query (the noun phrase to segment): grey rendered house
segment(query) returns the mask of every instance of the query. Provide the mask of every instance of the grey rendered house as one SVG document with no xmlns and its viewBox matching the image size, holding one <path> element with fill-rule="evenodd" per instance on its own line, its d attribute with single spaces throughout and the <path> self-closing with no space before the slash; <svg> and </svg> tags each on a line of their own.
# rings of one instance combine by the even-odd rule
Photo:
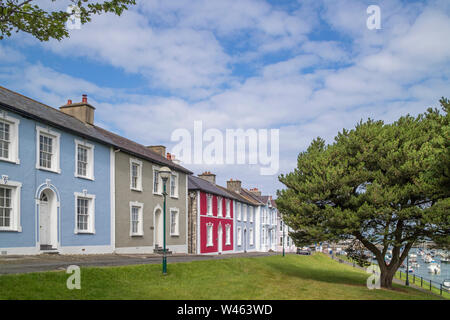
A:
<svg viewBox="0 0 450 320">
<path fill-rule="evenodd" d="M 171 178 L 166 182 L 166 248 L 173 253 L 187 253 L 187 176 L 193 173 L 181 166 L 168 153 L 165 157 L 165 146 L 151 146 L 147 147 L 112 133 L 106 131 L 104 132 L 118 147 L 114 152 L 115 188 L 114 194 L 115 202 L 115 253 L 160 253 L 163 246 L 163 182 L 157 171 L 164 166 L 169 167 L 172 172 Z"/>
</svg>

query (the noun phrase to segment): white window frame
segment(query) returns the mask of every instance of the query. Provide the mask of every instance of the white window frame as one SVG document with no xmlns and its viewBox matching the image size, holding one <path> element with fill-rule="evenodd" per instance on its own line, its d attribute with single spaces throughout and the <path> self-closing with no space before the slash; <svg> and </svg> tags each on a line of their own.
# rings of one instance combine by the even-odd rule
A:
<svg viewBox="0 0 450 320">
<path fill-rule="evenodd" d="M 2 179 L 0 181 L 0 187 L 7 188 L 11 189 L 11 201 L 12 207 L 10 219 L 10 227 L 0 227 L 0 232 L 4 231 L 7 232 L 22 232 L 21 221 L 20 222 L 21 212 L 20 208 L 21 198 L 21 193 L 22 183 L 14 181 L 9 181 L 7 175 L 1 175 Z"/>
<path fill-rule="evenodd" d="M 138 191 L 141 192 L 143 191 L 143 186 L 142 188 L 143 182 L 142 184 L 143 176 L 143 162 L 139 160 L 134 158 L 130 158 L 130 189 L 134 191 Z M 139 165 L 138 166 L 138 173 L 137 186 L 135 187 L 133 187 L 133 173 L 132 175 L 133 168 L 133 164 Z"/>
<path fill-rule="evenodd" d="M 231 226 L 230 224 L 226 224 L 226 228 L 225 226 L 226 232 L 226 241 L 225 245 L 231 245 Z"/>
<path fill-rule="evenodd" d="M 179 176 L 177 172 L 172 172 L 169 181 L 169 193 L 171 198 L 178 198 L 179 196 Z M 172 181 L 174 176 L 175 178 L 175 191 L 173 195 L 172 193 Z"/>
<path fill-rule="evenodd" d="M 231 201 L 230 199 L 226 199 L 226 217 L 229 218 L 231 217 L 231 205 L 230 201 Z"/>
<path fill-rule="evenodd" d="M 240 221 L 241 221 L 242 217 L 242 205 L 239 201 L 237 204 L 237 220 Z"/>
<path fill-rule="evenodd" d="M 208 216 L 212 216 L 213 214 L 213 196 L 210 194 L 206 194 L 207 201 L 206 212 Z"/>
<path fill-rule="evenodd" d="M 247 222 L 247 213 L 248 215 L 247 211 L 247 207 L 248 208 L 246 204 L 244 204 L 243 207 L 243 221 L 246 222 Z"/>
<path fill-rule="evenodd" d="M 237 246 L 242 246 L 242 229 L 243 228 L 239 227 L 237 229 Z"/>
<path fill-rule="evenodd" d="M 94 151 L 95 147 L 94 145 L 81 140 L 75 139 L 75 177 L 92 180 L 95 180 L 94 175 Z M 87 161 L 86 176 L 85 176 L 78 174 L 78 146 L 80 146 L 84 147 L 88 150 L 87 157 Z"/>
<path fill-rule="evenodd" d="M 254 245 L 254 233 L 253 228 L 250 228 L 249 231 L 249 243 L 250 245 Z"/>
<path fill-rule="evenodd" d="M 170 232 L 170 236 L 179 236 L 179 209 L 177 208 L 170 208 L 169 210 L 170 218 L 169 216 L 170 221 L 170 225 L 169 223 L 170 229 L 169 227 Z M 172 213 L 175 212 L 176 214 L 175 232 L 172 232 L 172 222 L 173 224 L 172 217 Z"/>
<path fill-rule="evenodd" d="M 206 246 L 208 247 L 212 247 L 213 245 L 213 236 L 214 238 L 213 229 L 213 224 L 211 223 L 207 223 L 206 226 L 206 230 L 207 242 Z"/>
<path fill-rule="evenodd" d="M 130 201 L 129 203 L 130 217 L 130 236 L 142 236 L 144 235 L 143 220 L 143 214 L 144 204 L 139 202 L 134 201 Z M 138 217 L 138 230 L 137 232 L 133 232 L 133 226 L 132 224 L 133 220 L 132 213 L 132 209 L 133 207 L 137 207 L 139 208 Z"/>
<path fill-rule="evenodd" d="M 61 174 L 60 161 L 60 138 L 61 134 L 47 127 L 36 126 L 36 169 L 43 170 L 57 173 Z M 52 168 L 40 167 L 40 136 L 42 135 L 53 138 L 54 143 L 52 143 L 53 152 L 53 156 L 51 160 L 52 162 Z"/>
<path fill-rule="evenodd" d="M 158 195 L 162 195 L 163 189 L 163 183 L 159 173 L 160 168 L 159 166 L 152 166 L 152 174 L 153 172 L 152 179 L 152 190 L 153 194 Z M 157 184 L 158 182 L 157 189 L 156 191 L 155 189 L 155 179 L 156 175 L 155 172 L 157 172 L 158 173 L 158 177 Z"/>
<path fill-rule="evenodd" d="M 223 197 L 218 196 L 217 199 L 217 213 L 218 217 L 223 217 Z"/>
<path fill-rule="evenodd" d="M 5 161 L 17 164 L 20 164 L 19 153 L 19 128 L 20 120 L 7 115 L 6 111 L 0 110 L 0 121 L 7 123 L 10 127 L 10 140 L 8 152 L 8 158 L 0 157 L 0 161 Z"/>
<path fill-rule="evenodd" d="M 254 222 L 254 207 L 252 206 L 248 206 L 250 216 L 248 217 L 250 217 L 249 222 L 252 223 Z"/>
<path fill-rule="evenodd" d="M 75 212 L 75 228 L 74 233 L 77 234 L 95 234 L 95 200 L 96 196 L 91 194 L 88 194 L 86 190 L 82 190 L 84 191 L 82 193 L 76 192 L 74 192 L 75 200 L 75 206 L 74 204 Z M 89 200 L 89 206 L 88 211 L 89 209 L 88 224 L 88 230 L 79 230 L 78 227 L 78 217 L 77 206 L 78 204 L 77 199 L 79 198 L 84 198 Z"/>
</svg>

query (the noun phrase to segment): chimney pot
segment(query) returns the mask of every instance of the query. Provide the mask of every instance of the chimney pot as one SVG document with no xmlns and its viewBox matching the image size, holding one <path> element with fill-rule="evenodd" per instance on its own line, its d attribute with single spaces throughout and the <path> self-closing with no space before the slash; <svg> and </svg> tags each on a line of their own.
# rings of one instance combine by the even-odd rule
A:
<svg viewBox="0 0 450 320">
<path fill-rule="evenodd" d="M 216 184 L 216 175 L 212 173 L 209 171 L 205 171 L 203 174 L 199 175 L 199 177 L 213 184 Z"/>
<path fill-rule="evenodd" d="M 70 98 L 69 100 L 68 98 L 67 105 L 71 105 L 72 104 L 72 100 Z"/>
<path fill-rule="evenodd" d="M 82 101 L 83 103 L 87 103 L 87 94 L 83 94 L 82 97 Z"/>
</svg>

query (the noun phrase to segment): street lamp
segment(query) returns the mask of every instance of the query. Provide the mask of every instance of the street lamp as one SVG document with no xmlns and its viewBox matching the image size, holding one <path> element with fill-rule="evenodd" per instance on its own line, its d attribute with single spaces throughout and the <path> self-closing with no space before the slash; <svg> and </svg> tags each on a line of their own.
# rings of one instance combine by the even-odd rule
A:
<svg viewBox="0 0 450 320">
<path fill-rule="evenodd" d="M 163 208 L 163 252 L 162 269 L 163 275 L 167 274 L 167 270 L 166 241 L 166 198 L 167 194 L 166 189 L 166 183 L 169 178 L 171 174 L 171 170 L 167 167 L 162 167 L 159 171 L 159 175 L 160 175 L 163 182 L 163 197 L 164 201 Z"/>
</svg>

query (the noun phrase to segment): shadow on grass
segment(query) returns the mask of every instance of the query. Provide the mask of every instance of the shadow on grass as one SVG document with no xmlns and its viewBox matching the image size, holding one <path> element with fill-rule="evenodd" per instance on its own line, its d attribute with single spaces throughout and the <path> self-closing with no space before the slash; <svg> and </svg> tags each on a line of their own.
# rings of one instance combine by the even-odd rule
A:
<svg viewBox="0 0 450 320">
<path fill-rule="evenodd" d="M 312 280 L 321 282 L 350 285 L 365 286 L 365 279 L 363 274 L 356 273 L 351 270 L 339 269 L 333 268 L 333 264 L 330 265 L 330 269 L 325 269 L 322 265 L 318 268 L 311 264 L 316 261 L 308 261 L 308 264 L 290 263 L 285 263 L 277 261 L 267 261 L 267 266 L 271 267 L 271 268 L 288 276 L 300 278 L 306 280 Z M 324 261 L 317 260 L 317 265 Z"/>
</svg>

